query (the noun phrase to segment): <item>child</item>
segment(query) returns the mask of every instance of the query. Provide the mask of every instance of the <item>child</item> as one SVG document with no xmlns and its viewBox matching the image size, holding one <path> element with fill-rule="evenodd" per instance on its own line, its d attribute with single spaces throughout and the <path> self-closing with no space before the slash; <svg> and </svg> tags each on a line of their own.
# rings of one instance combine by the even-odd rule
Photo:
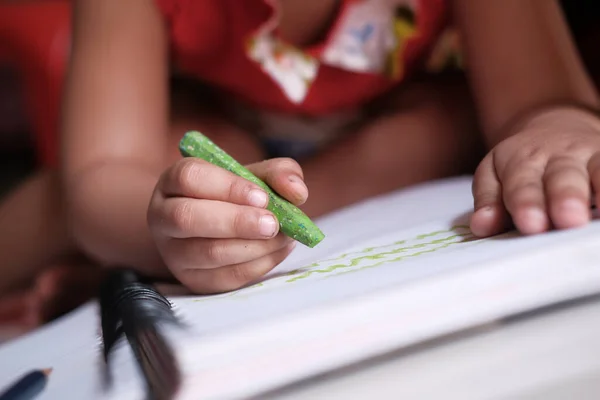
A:
<svg viewBox="0 0 600 400">
<path fill-rule="evenodd" d="M 7 283 L 27 276 L 46 258 L 78 249 L 104 265 L 128 264 L 154 276 L 174 277 L 195 292 L 210 293 L 235 289 L 265 274 L 288 255 L 294 244 L 278 232 L 276 221 L 266 209 L 266 195 L 250 183 L 199 160 L 180 160 L 176 143 L 187 129 L 200 129 L 238 160 L 244 163 L 291 201 L 301 205 L 312 192 L 304 210 L 313 217 L 367 197 L 422 181 L 465 172 L 479 155 L 480 136 L 489 151 L 475 172 L 473 189 L 475 208 L 470 227 L 477 236 L 489 236 L 502 231 L 510 220 L 523 234 L 536 234 L 554 228 L 573 228 L 588 222 L 591 193 L 600 186 L 600 121 L 595 113 L 599 101 L 576 53 L 556 0 L 255 0 L 79 0 L 75 2 L 72 56 L 65 95 L 60 171 L 44 173 L 15 193 L 4 208 L 6 217 L 26 215 L 32 225 L 19 237 L 13 236 L 9 255 Z M 453 38 L 442 34 L 450 21 L 458 29 L 475 108 L 471 107 L 467 88 L 457 79 L 425 74 L 426 60 L 445 59 L 442 46 Z M 192 92 L 189 86 L 170 106 L 168 80 L 170 69 L 205 83 L 198 105 L 180 101 Z M 41 252 L 21 251 L 31 238 L 34 234 Z M 53 207 L 33 203 L 52 198 Z"/>
</svg>

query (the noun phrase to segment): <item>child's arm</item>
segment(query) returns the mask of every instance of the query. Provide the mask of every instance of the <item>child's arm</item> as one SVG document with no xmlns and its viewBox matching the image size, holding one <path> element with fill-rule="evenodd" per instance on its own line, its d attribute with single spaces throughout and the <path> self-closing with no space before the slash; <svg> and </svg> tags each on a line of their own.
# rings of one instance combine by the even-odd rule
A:
<svg viewBox="0 0 600 400">
<path fill-rule="evenodd" d="M 493 146 L 506 137 L 508 126 L 524 114 L 545 106 L 572 104 L 596 108 L 598 104 L 598 98 L 593 86 L 583 67 L 558 4 L 557 0 L 453 0 L 455 20 L 460 30 L 470 80 L 488 143 Z"/>
<path fill-rule="evenodd" d="M 600 146 L 600 122 L 590 110 L 598 109 L 598 97 L 581 63 L 557 1 L 551 0 L 454 0 L 455 17 L 463 39 L 467 67 L 487 142 L 492 150 L 479 166 L 474 179 L 475 212 L 471 226 L 476 235 L 486 236 L 500 232 L 510 216 L 518 229 L 524 233 L 540 233 L 552 226 L 559 228 L 570 228 L 586 223 L 589 219 L 590 185 L 594 185 L 597 194 L 600 187 L 598 179 Z"/>
<path fill-rule="evenodd" d="M 126 263 L 156 271 L 163 270 L 159 257 L 146 226 L 146 212 L 149 200 L 159 175 L 166 166 L 165 155 L 167 124 L 167 51 L 166 36 L 161 18 L 152 1 L 144 0 L 79 0 L 74 3 L 73 47 L 65 94 L 62 134 L 63 151 L 62 170 L 72 232 L 79 245 L 94 258 L 109 263 Z"/>
<path fill-rule="evenodd" d="M 279 263 L 291 250 L 288 238 L 278 234 L 278 225 L 264 204 L 256 204 L 256 185 L 201 160 L 182 160 L 167 168 L 179 152 L 177 144 L 168 138 L 167 35 L 153 0 L 77 0 L 74 12 L 74 42 L 64 107 L 62 172 L 71 227 L 75 240 L 92 259 L 108 265 L 127 265 L 154 275 L 173 274 L 194 291 L 210 292 L 234 289 L 256 279 Z M 307 197 L 306 188 L 294 189 L 289 178 L 293 173 L 301 180 L 301 172 L 295 163 L 271 160 L 252 167 L 254 172 L 279 192 L 294 197 L 300 202 Z M 268 233 L 260 228 L 266 220 Z"/>
</svg>

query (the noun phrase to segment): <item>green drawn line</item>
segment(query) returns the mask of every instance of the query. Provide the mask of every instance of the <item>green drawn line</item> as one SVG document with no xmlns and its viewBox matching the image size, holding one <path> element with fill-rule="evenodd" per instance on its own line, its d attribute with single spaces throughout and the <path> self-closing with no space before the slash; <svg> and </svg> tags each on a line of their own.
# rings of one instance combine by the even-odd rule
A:
<svg viewBox="0 0 600 400">
<path fill-rule="evenodd" d="M 398 262 L 411 257 L 416 257 L 428 253 L 432 253 L 451 246 L 457 244 L 464 244 L 466 241 L 459 241 L 455 242 L 451 242 L 443 244 L 438 247 L 407 255 L 404 255 L 393 259 L 385 260 L 375 264 L 362 266 L 362 267 L 346 271 L 336 274 L 335 276 L 356 272 L 380 266 L 384 264 Z M 478 243 L 483 241 L 486 239 L 478 240 Z"/>
<path fill-rule="evenodd" d="M 415 257 L 423 255 L 423 254 L 432 253 L 451 246 L 457 244 L 463 244 L 467 241 L 457 241 L 455 242 L 450 242 L 444 243 L 434 248 L 422 251 L 407 255 L 405 255 L 388 260 L 383 260 L 377 263 L 363 266 L 359 268 L 348 270 L 334 274 L 330 275 L 325 279 L 336 277 L 342 275 L 356 272 L 371 268 L 378 267 L 385 264 L 402 261 L 403 260 L 410 257 Z M 241 293 L 235 297 L 235 300 L 239 301 L 244 299 L 253 295 L 253 293 Z M 476 242 L 479 243 L 487 239 L 483 239 Z M 475 238 L 471 234 L 470 238 Z M 460 235 L 454 235 L 455 237 Z"/>
<path fill-rule="evenodd" d="M 332 258 L 321 260 L 302 268 L 306 268 L 317 267 L 324 263 L 328 263 L 341 260 L 350 256 L 358 252 L 350 253 L 345 253 L 339 256 Z M 377 249 L 385 248 L 394 245 L 400 245 L 406 243 L 406 240 L 402 240 L 389 244 L 377 246 L 366 248 L 360 251 L 360 253 L 371 252 Z"/>
<path fill-rule="evenodd" d="M 321 264 L 328 263 L 340 260 L 356 254 L 361 253 L 371 252 L 375 250 L 389 247 L 395 245 L 399 245 L 404 244 L 409 240 L 402 240 L 389 244 L 383 245 L 366 248 L 358 252 L 345 253 L 339 256 L 332 258 L 322 260 L 296 270 L 290 272 L 290 274 L 299 272 L 299 270 L 309 268 L 314 268 L 320 266 Z M 442 230 L 424 234 L 417 235 L 414 239 L 408 239 L 411 240 L 422 240 L 431 237 L 441 235 L 439 234 L 455 233 L 455 231 L 462 229 L 469 231 L 469 226 L 465 225 L 458 225 L 454 226 L 447 230 Z"/>
<path fill-rule="evenodd" d="M 415 238 L 407 240 L 402 240 L 389 244 L 371 247 L 355 252 L 345 253 L 339 256 L 332 258 L 322 260 L 291 271 L 286 274 L 286 276 L 295 276 L 303 273 L 308 269 L 316 268 L 322 265 L 341 260 L 349 257 L 367 253 L 379 249 L 388 248 L 394 245 L 401 245 L 410 240 L 421 240 L 430 237 L 437 236 L 441 234 L 452 233 L 460 229 L 466 229 L 470 235 L 469 227 L 465 225 L 458 225 L 446 230 L 437 231 L 430 233 L 417 235 Z M 435 241 L 422 244 L 424 246 L 435 243 Z M 419 246 L 420 244 L 413 246 Z"/>
<path fill-rule="evenodd" d="M 400 240 L 389 244 L 365 248 L 359 251 L 346 253 L 336 257 L 319 261 L 288 272 L 281 276 L 289 278 L 283 281 L 289 284 L 307 278 L 314 274 L 327 274 L 341 269 L 345 269 L 357 266 L 363 260 L 381 260 L 373 264 L 366 265 L 355 269 L 337 273 L 334 276 L 380 266 L 386 264 L 400 261 L 406 258 L 419 256 L 441 250 L 455 244 L 465 243 L 465 239 L 475 238 L 466 225 L 457 225 L 448 230 L 442 230 L 418 235 L 409 240 Z M 240 299 L 252 294 L 252 290 L 264 286 L 265 281 L 232 292 L 214 296 L 207 296 L 193 301 L 202 302 L 233 297 Z M 367 254 L 381 249 L 388 248 L 392 246 L 403 245 L 410 241 L 427 239 L 452 232 L 452 235 L 428 241 L 373 254 Z M 412 250 L 425 248 L 436 244 L 436 247 L 386 260 L 381 259 L 387 256 L 406 252 Z M 340 263 L 321 269 L 314 269 L 324 264 L 350 258 L 349 263 Z M 467 231 L 460 233 L 455 232 L 463 229 Z M 274 277 L 271 282 L 279 279 Z M 459 238 L 464 240 L 452 241 Z"/>
<path fill-rule="evenodd" d="M 471 236 L 471 233 L 457 234 L 423 243 L 419 243 L 409 246 L 402 247 L 390 250 L 390 251 L 356 257 L 351 259 L 349 263 L 331 265 L 323 269 L 312 269 L 301 273 L 285 281 L 290 283 L 302 279 L 304 279 L 315 273 L 329 273 L 341 268 L 348 268 L 356 266 L 363 260 L 378 260 L 387 256 L 396 254 L 416 249 L 423 248 L 433 245 L 441 244 L 455 239 L 460 237 L 461 238 Z M 420 255 L 430 252 L 430 250 L 414 253 Z M 364 252 L 360 252 L 357 254 L 364 254 Z M 453 242 L 456 243 L 460 243 L 463 241 Z M 448 246 L 442 246 L 441 249 Z"/>
</svg>

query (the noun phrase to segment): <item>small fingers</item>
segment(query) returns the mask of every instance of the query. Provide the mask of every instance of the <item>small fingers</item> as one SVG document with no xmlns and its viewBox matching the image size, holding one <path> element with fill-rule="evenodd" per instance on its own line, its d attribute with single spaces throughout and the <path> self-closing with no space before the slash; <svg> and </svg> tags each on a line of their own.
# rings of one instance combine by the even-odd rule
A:
<svg viewBox="0 0 600 400">
<path fill-rule="evenodd" d="M 263 257 L 288 245 L 293 240 L 280 233 L 274 239 L 264 240 L 224 239 L 205 239 L 201 238 L 179 239 L 169 239 L 162 247 L 163 257 L 171 270 L 198 269 L 212 269 L 224 266 L 245 263 Z"/>
<path fill-rule="evenodd" d="M 204 200 L 176 197 L 165 199 L 149 213 L 149 225 L 154 232 L 158 232 L 162 237 L 183 238 L 199 237 L 204 238 L 218 238 L 265 239 L 274 237 L 279 232 L 279 224 L 276 218 L 270 211 L 254 207 L 238 205 L 220 201 Z"/>
<path fill-rule="evenodd" d="M 506 209 L 510 214 L 515 225 L 520 232 L 524 234 L 537 234 L 548 230 L 550 225 L 546 210 L 546 205 L 543 181 L 544 170 L 546 165 L 538 161 L 524 160 L 513 162 L 506 167 L 503 179 L 503 199 Z"/>
<path fill-rule="evenodd" d="M 474 176 L 472 190 L 474 198 L 474 212 L 471 218 L 470 227 L 473 234 L 479 237 L 485 237 L 494 235 L 500 233 L 504 228 L 506 219 L 506 213 L 502 201 L 502 187 L 496 175 L 493 163 L 493 156 L 489 154 L 482 162 L 477 169 Z"/>
<path fill-rule="evenodd" d="M 564 229 L 577 227 L 586 224 L 589 220 L 591 215 L 590 210 L 590 180 L 586 166 L 581 160 L 573 157 L 558 157 L 550 160 L 546 168 L 544 176 L 544 182 L 548 204 L 549 214 L 555 227 L 559 229 Z"/>
<path fill-rule="evenodd" d="M 266 207 L 268 203 L 268 195 L 255 184 L 224 169 L 216 166 L 201 159 L 191 158 L 184 158 L 166 171 L 159 181 L 159 189 L 165 197 L 182 197 L 222 201 L 240 205 L 247 205 L 262 208 Z"/>
<path fill-rule="evenodd" d="M 189 269 L 181 271 L 179 278 L 183 284 L 196 293 L 210 294 L 213 293 L 225 292 L 238 289 L 258 279 L 267 273 L 279 264 L 288 256 L 295 246 L 296 242 L 292 242 L 279 250 L 252 261 L 248 262 L 209 270 L 195 269 Z"/>
<path fill-rule="evenodd" d="M 307 201 L 308 195 L 308 190 L 303 179 L 304 178 L 302 169 L 298 163 L 292 159 L 288 158 L 274 158 L 247 166 L 255 175 L 264 181 L 279 194 L 296 205 L 300 205 Z"/>
</svg>

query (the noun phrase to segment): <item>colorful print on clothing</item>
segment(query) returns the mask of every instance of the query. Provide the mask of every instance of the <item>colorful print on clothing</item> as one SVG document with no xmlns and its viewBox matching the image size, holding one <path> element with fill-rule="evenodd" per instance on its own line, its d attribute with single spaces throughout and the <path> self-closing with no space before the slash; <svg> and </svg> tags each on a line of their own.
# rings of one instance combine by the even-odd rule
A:
<svg viewBox="0 0 600 400">
<path fill-rule="evenodd" d="M 322 62 L 337 67 L 355 72 L 370 73 L 386 73 L 389 55 L 397 49 L 402 39 L 396 36 L 394 13 L 397 7 L 411 8 L 413 1 L 407 0 L 388 1 L 384 0 L 355 0 L 348 2 L 340 17 L 339 21 L 332 33 L 330 40 L 325 44 L 325 48 L 322 54 Z"/>
<path fill-rule="evenodd" d="M 323 48 L 318 54 L 312 55 L 303 50 L 285 43 L 274 34 L 278 23 L 278 12 L 273 13 L 273 18 L 263 25 L 249 41 L 248 54 L 250 58 L 260 63 L 263 70 L 278 84 L 289 99 L 295 103 L 302 103 L 318 73 L 319 65 L 323 64 L 358 73 L 381 74 L 393 80 L 402 79 L 404 72 L 404 50 L 407 43 L 418 34 L 416 21 L 417 15 L 416 11 L 418 0 L 346 0 L 338 18 Z M 273 2 L 275 9 L 277 4 Z"/>
<path fill-rule="evenodd" d="M 315 58 L 288 44 L 270 34 L 263 34 L 251 38 L 247 46 L 250 58 L 254 60 L 260 64 L 263 71 L 267 74 L 280 86 L 291 101 L 297 103 L 302 102 L 306 95 L 311 84 L 316 77 L 318 68 L 318 62 Z"/>
<path fill-rule="evenodd" d="M 448 27 L 440 36 L 431 52 L 425 68 L 428 72 L 437 73 L 449 69 L 464 69 L 465 65 L 462 55 L 463 55 L 458 31 L 453 27 Z"/>
<path fill-rule="evenodd" d="M 386 68 L 386 75 L 392 79 L 400 79 L 403 75 L 404 49 L 408 40 L 415 36 L 417 32 L 415 20 L 415 15 L 412 9 L 405 6 L 400 6 L 395 10 L 393 22 L 393 29 L 395 40 L 395 45 L 392 51 L 388 53 Z"/>
</svg>

